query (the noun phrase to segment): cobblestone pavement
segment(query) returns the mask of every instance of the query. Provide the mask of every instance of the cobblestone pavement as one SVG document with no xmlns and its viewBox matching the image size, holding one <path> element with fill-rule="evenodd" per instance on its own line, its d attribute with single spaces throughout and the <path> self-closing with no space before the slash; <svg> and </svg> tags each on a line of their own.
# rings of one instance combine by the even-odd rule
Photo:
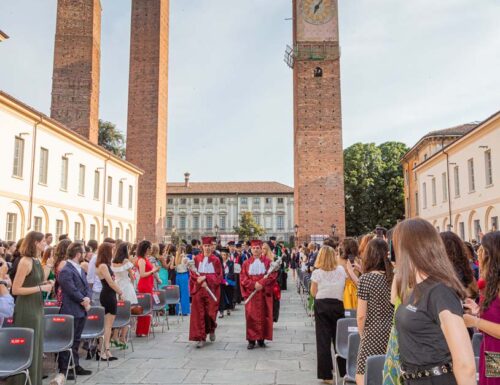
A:
<svg viewBox="0 0 500 385">
<path fill-rule="evenodd" d="M 217 339 L 215 343 L 207 343 L 203 349 L 197 349 L 188 340 L 189 316 L 178 324 L 176 318 L 171 316 L 171 329 L 161 334 L 161 327 L 156 329 L 156 337 L 147 339 L 134 339 L 135 347 L 134 354 L 129 348 L 124 358 L 123 353 L 115 349 L 114 354 L 120 359 L 107 366 L 106 362 L 101 362 L 101 368 L 97 372 L 97 362 L 81 359 L 81 365 L 94 371 L 93 375 L 88 377 L 78 377 L 78 383 L 87 385 L 100 384 L 260 384 L 320 384 L 316 377 L 316 359 L 314 326 L 306 313 L 294 285 L 290 279 L 288 286 L 289 290 L 282 293 L 280 318 L 278 323 L 274 324 L 274 340 L 268 343 L 268 348 L 256 348 L 252 351 L 246 350 L 244 309 L 242 304 L 231 315 L 218 320 Z"/>
</svg>

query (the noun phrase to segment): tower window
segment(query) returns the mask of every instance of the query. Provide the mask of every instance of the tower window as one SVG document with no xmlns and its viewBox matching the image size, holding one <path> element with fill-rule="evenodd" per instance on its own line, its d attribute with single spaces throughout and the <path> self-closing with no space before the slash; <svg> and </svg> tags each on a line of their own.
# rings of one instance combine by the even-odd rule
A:
<svg viewBox="0 0 500 385">
<path fill-rule="evenodd" d="M 314 77 L 322 77 L 323 75 L 323 71 L 321 67 L 316 67 L 314 70 Z"/>
</svg>

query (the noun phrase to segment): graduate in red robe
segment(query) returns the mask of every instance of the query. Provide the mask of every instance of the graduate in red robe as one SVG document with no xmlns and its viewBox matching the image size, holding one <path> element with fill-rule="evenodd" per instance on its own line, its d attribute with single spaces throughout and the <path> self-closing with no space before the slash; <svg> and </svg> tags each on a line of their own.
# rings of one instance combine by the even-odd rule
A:
<svg viewBox="0 0 500 385">
<path fill-rule="evenodd" d="M 202 237 L 202 244 L 203 252 L 193 257 L 194 263 L 200 275 L 190 270 L 189 290 L 192 298 L 191 309 L 189 339 L 191 341 L 197 341 L 197 348 L 203 347 L 208 334 L 211 342 L 215 341 L 215 330 L 217 326 L 216 320 L 219 306 L 220 290 L 220 285 L 222 281 L 222 269 L 219 258 L 211 252 L 212 237 Z M 206 285 L 211 290 L 217 299 L 216 301 L 212 298 L 205 288 Z"/>
<path fill-rule="evenodd" d="M 272 340 L 273 334 L 273 289 L 277 276 L 277 271 L 270 274 L 268 278 L 264 278 L 272 261 L 262 255 L 262 241 L 258 240 L 251 241 L 252 256 L 243 263 L 240 278 L 241 291 L 244 298 L 248 298 L 253 291 L 257 288 L 257 292 L 245 306 L 246 326 L 246 337 L 248 341 L 247 349 L 254 349 L 257 340 L 259 347 L 265 347 L 265 340 Z"/>
</svg>

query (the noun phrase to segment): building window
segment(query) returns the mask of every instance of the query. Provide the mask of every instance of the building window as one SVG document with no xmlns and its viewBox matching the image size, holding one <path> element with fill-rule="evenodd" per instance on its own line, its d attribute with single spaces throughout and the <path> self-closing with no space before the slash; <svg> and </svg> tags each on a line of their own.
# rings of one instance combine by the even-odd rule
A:
<svg viewBox="0 0 500 385">
<path fill-rule="evenodd" d="M 64 191 L 67 191 L 68 183 L 68 162 L 69 162 L 68 158 L 63 156 L 61 159 L 61 172 L 60 189 Z"/>
<path fill-rule="evenodd" d="M 131 185 L 129 185 L 128 203 L 128 209 L 131 210 L 132 210 L 133 206 L 133 186 Z"/>
<path fill-rule="evenodd" d="M 209 204 L 213 204 L 213 199 L 211 198 L 207 198 L 207 199 L 206 203 Z"/>
<path fill-rule="evenodd" d="M 220 216 L 219 219 L 220 225 L 219 225 L 222 230 L 226 229 L 226 216 L 224 215 Z"/>
<path fill-rule="evenodd" d="M 13 176 L 17 177 L 22 178 L 23 174 L 24 148 L 24 141 L 25 140 L 20 137 L 16 136 L 15 139 L 14 157 L 13 162 Z"/>
<path fill-rule="evenodd" d="M 172 205 L 173 205 L 174 201 L 173 198 L 168 198 L 167 200 L 167 204 Z"/>
<path fill-rule="evenodd" d="M 81 226 L 80 222 L 75 222 L 74 225 L 74 241 L 77 241 L 81 239 Z"/>
<path fill-rule="evenodd" d="M 95 200 L 99 200 L 100 190 L 100 172 L 97 170 L 95 170 L 94 175 L 94 190 L 93 197 Z"/>
<path fill-rule="evenodd" d="M 265 204 L 268 205 L 272 203 L 272 198 L 266 197 L 265 200 Z"/>
<path fill-rule="evenodd" d="M 280 197 L 281 198 L 277 198 L 277 203 L 279 204 L 283 204 L 284 202 L 284 198 Z"/>
<path fill-rule="evenodd" d="M 474 237 L 479 243 L 480 239 L 480 235 L 481 231 L 480 220 L 478 219 L 476 220 L 474 220 Z"/>
<path fill-rule="evenodd" d="M 211 215 L 207 215 L 206 218 L 206 225 L 207 229 L 212 229 L 213 225 L 213 217 Z"/>
<path fill-rule="evenodd" d="M 459 222 L 459 235 L 462 240 L 465 240 L 465 227 L 464 222 Z"/>
<path fill-rule="evenodd" d="M 423 209 L 426 209 L 427 207 L 427 200 L 426 187 L 426 183 L 424 182 L 422 186 L 423 202 Z"/>
<path fill-rule="evenodd" d="M 118 203 L 119 207 L 123 207 L 123 182 L 121 179 L 119 182 L 119 192 Z"/>
<path fill-rule="evenodd" d="M 491 231 L 498 231 L 498 216 L 494 216 L 492 217 L 491 218 Z"/>
<path fill-rule="evenodd" d="M 272 229 L 272 220 L 271 216 L 265 216 L 265 228 L 268 229 Z"/>
<path fill-rule="evenodd" d="M 103 226 L 103 234 L 104 238 L 107 238 L 109 235 L 108 236 L 109 230 L 108 226 Z"/>
<path fill-rule="evenodd" d="M 79 183 L 78 194 L 83 196 L 85 192 L 85 165 L 81 164 L 79 166 Z"/>
<path fill-rule="evenodd" d="M 63 233 L 63 220 L 56 219 L 56 228 L 55 235 L 55 239 L 58 240 L 59 238 Z"/>
<path fill-rule="evenodd" d="M 193 228 L 197 230 L 200 228 L 200 220 L 199 216 L 194 216 L 193 219 Z"/>
<path fill-rule="evenodd" d="M 485 160 L 485 164 L 486 182 L 486 186 L 489 186 L 493 184 L 492 170 L 491 151 L 492 150 L 486 150 L 484 154 Z"/>
<path fill-rule="evenodd" d="M 459 197 L 460 195 L 460 189 L 459 170 L 459 166 L 455 166 L 454 169 L 454 183 L 455 197 Z"/>
<path fill-rule="evenodd" d="M 17 243 L 17 214 L 15 213 L 7 213 L 6 229 L 6 233 L 5 238 L 8 241 L 16 241 Z"/>
<path fill-rule="evenodd" d="M 34 219 L 34 231 L 41 232 L 42 232 L 42 217 L 35 216 Z"/>
<path fill-rule="evenodd" d="M 182 205 L 186 205 L 187 201 L 187 199 L 185 198 L 181 198 L 180 200 L 180 204 Z"/>
<path fill-rule="evenodd" d="M 225 198 L 220 198 L 219 201 L 220 204 L 225 204 Z"/>
<path fill-rule="evenodd" d="M 254 197 L 253 200 L 253 205 L 260 205 L 260 198 L 258 197 Z"/>
<path fill-rule="evenodd" d="M 431 181 L 432 199 L 432 204 L 433 206 L 436 205 L 437 198 L 436 197 L 436 179 L 434 178 L 433 177 Z"/>
<path fill-rule="evenodd" d="M 442 174 L 442 188 L 443 198 L 443 202 L 447 202 L 448 200 L 448 182 L 447 173 L 445 172 L 443 173 Z"/>
<path fill-rule="evenodd" d="M 419 214 L 419 197 L 418 192 L 415 192 L 415 212 L 418 217 Z"/>
<path fill-rule="evenodd" d="M 45 185 L 47 184 L 48 176 L 48 149 L 42 147 L 40 150 L 40 154 L 39 175 L 39 183 Z"/>
<path fill-rule="evenodd" d="M 405 169 L 405 184 L 408 185 L 409 179 L 408 169 Z"/>
<path fill-rule="evenodd" d="M 256 224 L 259 225 L 261 225 L 261 220 L 260 215 L 254 215 L 254 219 Z"/>
<path fill-rule="evenodd" d="M 200 199 L 198 198 L 193 198 L 193 202 L 196 206 L 197 205 L 200 203 Z"/>
<path fill-rule="evenodd" d="M 107 203 L 110 204 L 112 203 L 112 177 L 110 176 L 108 176 L 107 181 Z"/>
<path fill-rule="evenodd" d="M 474 168 L 474 163 L 473 158 L 472 158 L 468 160 L 468 176 L 469 188 L 469 192 L 473 192 L 475 191 L 475 187 Z"/>
<path fill-rule="evenodd" d="M 91 224 L 90 227 L 89 237 L 91 240 L 95 240 L 96 238 L 96 226 L 95 224 Z"/>
<path fill-rule="evenodd" d="M 120 229 L 121 228 L 117 227 L 115 229 L 115 240 L 119 239 L 121 238 L 121 234 Z"/>
<path fill-rule="evenodd" d="M 248 203 L 248 199 L 246 197 L 242 197 L 241 199 L 240 197 L 240 203 L 243 205 L 247 205 Z"/>
<path fill-rule="evenodd" d="M 125 237 L 125 241 L 128 242 L 130 241 L 130 230 L 128 229 L 126 229 Z"/>
<path fill-rule="evenodd" d="M 181 230 L 185 230 L 186 228 L 186 218 L 185 216 L 181 216 L 180 219 L 180 226 L 179 226 Z"/>
<path fill-rule="evenodd" d="M 278 215 L 277 218 L 277 230 L 284 230 L 284 216 L 282 215 Z"/>
<path fill-rule="evenodd" d="M 166 225 L 167 229 L 171 229 L 173 226 L 173 217 L 171 216 L 167 216 L 166 221 Z"/>
</svg>

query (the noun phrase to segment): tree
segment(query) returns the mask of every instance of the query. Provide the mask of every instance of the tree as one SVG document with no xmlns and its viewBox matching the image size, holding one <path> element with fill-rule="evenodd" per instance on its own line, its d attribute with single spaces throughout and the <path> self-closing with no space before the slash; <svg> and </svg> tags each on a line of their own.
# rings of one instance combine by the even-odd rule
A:
<svg viewBox="0 0 500 385">
<path fill-rule="evenodd" d="M 111 152 L 117 156 L 124 159 L 125 157 L 125 138 L 122 132 L 117 129 L 115 124 L 111 122 L 105 121 L 99 119 L 98 126 L 99 124 L 98 144 L 107 150 Z"/>
<path fill-rule="evenodd" d="M 234 231 L 238 234 L 240 240 L 248 240 L 253 237 L 257 237 L 265 234 L 265 229 L 261 226 L 256 223 L 252 213 L 247 211 L 242 213 L 242 216 L 240 221 L 240 225 L 234 227 Z"/>
<path fill-rule="evenodd" d="M 372 231 L 378 224 L 388 228 L 395 225 L 404 215 L 404 202 L 402 168 L 399 161 L 408 148 L 403 143 L 395 142 L 387 142 L 378 146 L 373 143 L 357 143 L 344 150 L 344 170 L 346 215 L 347 235 L 358 235 Z"/>
</svg>

